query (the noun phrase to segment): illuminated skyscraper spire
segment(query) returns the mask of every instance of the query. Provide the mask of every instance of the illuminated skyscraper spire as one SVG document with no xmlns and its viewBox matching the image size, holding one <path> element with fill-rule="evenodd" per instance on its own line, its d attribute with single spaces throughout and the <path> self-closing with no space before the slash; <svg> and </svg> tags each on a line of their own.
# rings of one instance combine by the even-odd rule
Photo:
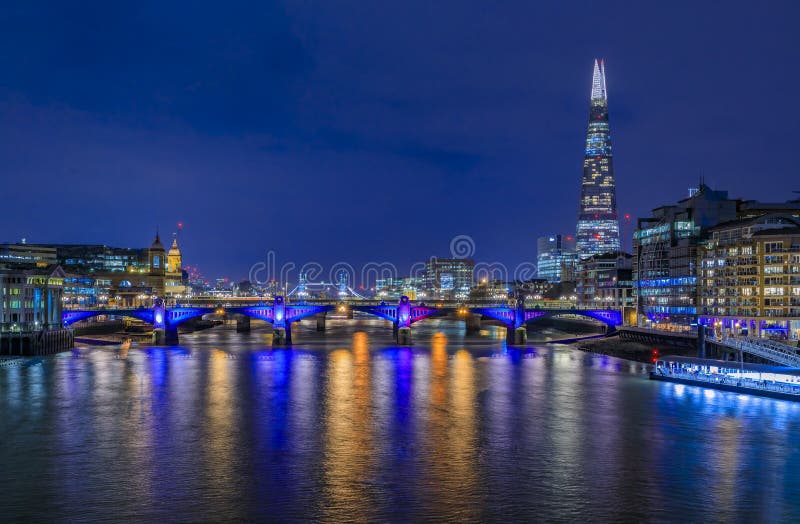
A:
<svg viewBox="0 0 800 524">
<path fill-rule="evenodd" d="M 604 61 L 594 61 L 589 121 L 586 141 L 579 215 L 576 234 L 578 255 L 583 258 L 596 254 L 620 251 L 618 215 L 617 214 L 615 182 L 613 167 L 611 141 L 608 120 L 608 109 Z"/>
<path fill-rule="evenodd" d="M 591 99 L 607 99 L 606 85 L 605 80 L 604 62 L 602 59 L 598 65 L 598 61 L 595 58 L 592 86 Z"/>
</svg>

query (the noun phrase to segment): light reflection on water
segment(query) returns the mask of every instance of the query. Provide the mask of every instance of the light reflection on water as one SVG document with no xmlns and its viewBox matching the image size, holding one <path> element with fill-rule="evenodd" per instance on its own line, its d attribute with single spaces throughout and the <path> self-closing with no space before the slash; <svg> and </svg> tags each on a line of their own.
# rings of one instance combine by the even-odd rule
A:
<svg viewBox="0 0 800 524">
<path fill-rule="evenodd" d="M 643 365 L 582 353 L 564 346 L 507 348 L 493 330 L 479 338 L 464 338 L 462 325 L 430 320 L 416 326 L 414 348 L 394 347 L 389 330 L 378 320 L 329 321 L 326 335 L 315 334 L 311 325 L 299 327 L 294 349 L 271 349 L 264 329 L 244 335 L 220 328 L 184 337 L 180 348 L 137 347 L 128 351 L 92 347 L 0 370 L 0 481 L 5 488 L 0 507 L 4 519 L 97 519 L 155 521 L 179 515 L 185 520 L 307 520 L 350 521 L 591 519 L 596 520 L 790 520 L 799 518 L 800 404 L 647 380 Z"/>
</svg>

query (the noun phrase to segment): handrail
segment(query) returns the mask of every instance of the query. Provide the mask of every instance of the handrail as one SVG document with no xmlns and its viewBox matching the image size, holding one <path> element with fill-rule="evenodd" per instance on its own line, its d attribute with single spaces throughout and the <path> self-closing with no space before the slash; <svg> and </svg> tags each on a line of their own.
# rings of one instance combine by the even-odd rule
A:
<svg viewBox="0 0 800 524">
<path fill-rule="evenodd" d="M 721 338 L 709 337 L 708 340 L 715 343 L 764 358 L 783 365 L 793 367 L 800 367 L 800 356 L 797 352 L 797 348 L 783 344 L 769 339 L 746 337 L 727 337 Z"/>
</svg>

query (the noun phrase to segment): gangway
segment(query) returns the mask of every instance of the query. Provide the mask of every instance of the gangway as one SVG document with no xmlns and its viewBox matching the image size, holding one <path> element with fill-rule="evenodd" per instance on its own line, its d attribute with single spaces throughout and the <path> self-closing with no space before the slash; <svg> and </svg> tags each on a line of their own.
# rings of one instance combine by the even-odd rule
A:
<svg viewBox="0 0 800 524">
<path fill-rule="evenodd" d="M 728 337 L 716 338 L 708 337 L 707 341 L 746 353 L 790 367 L 800 368 L 800 356 L 797 352 L 797 348 L 768 339 L 748 337 Z"/>
</svg>

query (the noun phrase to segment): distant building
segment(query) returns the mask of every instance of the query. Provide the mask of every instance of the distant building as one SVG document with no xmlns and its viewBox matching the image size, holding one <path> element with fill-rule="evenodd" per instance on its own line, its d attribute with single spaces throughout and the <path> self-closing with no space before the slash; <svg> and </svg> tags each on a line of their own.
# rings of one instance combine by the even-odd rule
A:
<svg viewBox="0 0 800 524">
<path fill-rule="evenodd" d="M 459 299 L 466 299 L 473 284 L 474 261 L 470 259 L 440 259 L 433 257 L 426 262 L 425 279 L 425 288 L 434 298 Z"/>
<path fill-rule="evenodd" d="M 383 300 L 398 300 L 402 296 L 407 296 L 412 300 L 423 300 L 428 297 L 425 291 L 425 279 L 420 277 L 406 277 L 398 278 L 386 277 L 388 278 L 377 279 L 376 283 L 374 297 Z"/>
<path fill-rule="evenodd" d="M 496 279 L 490 280 L 484 279 L 472 287 L 469 293 L 469 300 L 474 302 L 495 303 L 503 303 L 508 301 L 515 288 L 515 284 Z"/>
<path fill-rule="evenodd" d="M 576 250 L 576 242 L 574 237 L 570 235 L 566 235 L 557 234 L 554 235 L 539 237 L 537 241 L 537 276 L 552 283 L 558 283 L 562 281 L 562 273 L 566 271 L 570 272 L 574 271 L 574 265 L 577 257 Z"/>
<path fill-rule="evenodd" d="M 611 140 L 608 116 L 608 106 L 604 62 L 595 60 L 590 105 L 590 112 L 585 149 L 578 221 L 576 235 L 578 256 L 582 258 L 597 254 L 620 251 L 619 228 L 616 200 L 616 193 Z"/>
<path fill-rule="evenodd" d="M 167 254 L 165 277 L 165 297 L 179 297 L 185 295 L 188 291 L 187 280 L 184 276 L 182 265 L 182 256 L 177 241 L 177 235 L 175 235 L 170 249 Z"/>
<path fill-rule="evenodd" d="M 560 298 L 560 294 L 561 284 L 554 284 L 543 278 L 537 278 L 524 281 L 518 281 L 514 283 L 514 295 L 525 300 L 535 300 L 556 299 Z"/>
<path fill-rule="evenodd" d="M 700 247 L 699 322 L 722 334 L 746 335 L 796 340 L 800 337 L 800 219 L 791 215 L 773 213 L 724 223 L 709 229 L 708 238 Z"/>
<path fill-rule="evenodd" d="M 632 266 L 632 255 L 621 252 L 596 255 L 579 260 L 576 266 L 576 283 L 575 292 L 578 306 L 602 309 L 616 309 L 633 308 L 635 305 L 633 289 Z"/>
<path fill-rule="evenodd" d="M 34 263 L 41 265 L 51 262 L 59 264 L 65 273 L 64 299 L 65 305 L 111 305 L 136 307 L 148 303 L 155 296 L 168 297 L 166 283 L 171 282 L 170 292 L 181 288 L 174 283 L 182 281 L 182 272 L 168 271 L 169 259 L 157 234 L 152 244 L 146 248 L 123 248 L 100 245 L 60 244 L 7 244 L 0 247 L 0 258 L 4 252 L 10 260 Z M 176 270 L 180 264 L 180 252 L 172 252 L 172 260 Z"/>
<path fill-rule="evenodd" d="M 15 244 L 0 244 L 0 264 L 5 263 L 31 263 L 46 266 L 58 263 L 57 255 L 55 248 L 24 243 L 19 243 Z"/>
</svg>

